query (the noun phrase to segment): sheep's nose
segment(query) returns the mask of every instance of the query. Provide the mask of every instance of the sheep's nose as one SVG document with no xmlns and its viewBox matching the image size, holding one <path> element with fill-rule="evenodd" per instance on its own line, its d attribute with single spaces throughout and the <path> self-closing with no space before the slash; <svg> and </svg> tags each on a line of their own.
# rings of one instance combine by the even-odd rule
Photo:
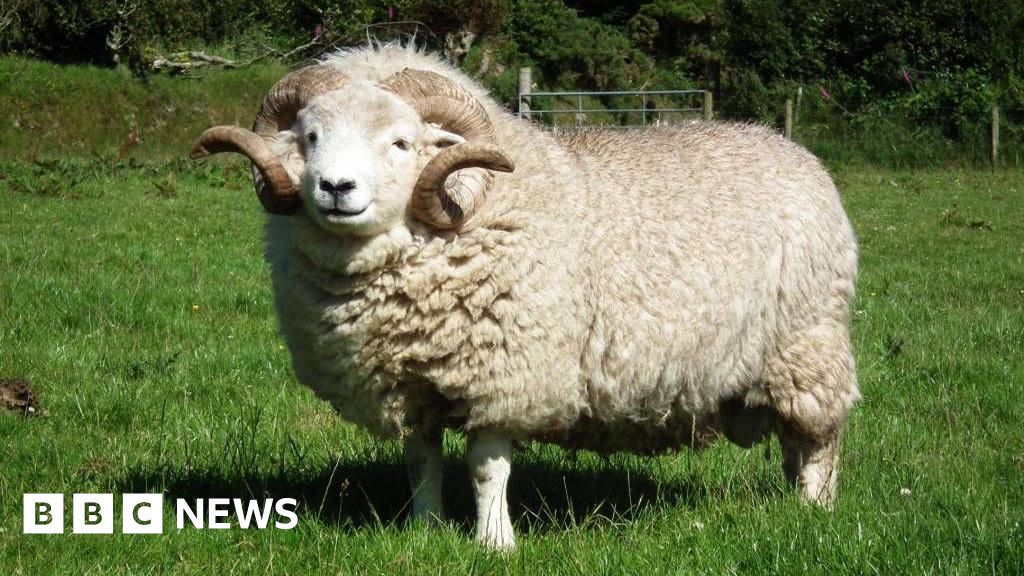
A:
<svg viewBox="0 0 1024 576">
<path fill-rule="evenodd" d="M 320 189 L 336 197 L 341 196 L 357 187 L 353 180 L 344 179 L 333 182 L 322 178 L 319 183 Z"/>
</svg>

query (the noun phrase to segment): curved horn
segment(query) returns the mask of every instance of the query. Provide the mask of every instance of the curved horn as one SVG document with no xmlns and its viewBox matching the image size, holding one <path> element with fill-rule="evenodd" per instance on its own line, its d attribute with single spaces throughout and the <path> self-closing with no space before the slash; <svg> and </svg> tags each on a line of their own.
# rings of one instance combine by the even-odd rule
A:
<svg viewBox="0 0 1024 576">
<path fill-rule="evenodd" d="M 227 152 L 235 152 L 247 156 L 252 163 L 254 172 L 254 181 L 259 177 L 256 186 L 256 192 L 261 203 L 268 212 L 279 214 L 293 214 L 300 204 L 298 194 L 287 171 L 280 160 L 272 151 L 266 141 L 254 132 L 235 126 L 215 126 L 204 131 L 194 146 L 190 155 L 193 160 L 212 154 Z"/>
<path fill-rule="evenodd" d="M 481 142 L 468 142 L 443 149 L 425 166 L 414 188 L 412 204 L 414 210 L 419 217 L 439 228 L 448 229 L 455 228 L 462 224 L 468 216 L 473 214 L 484 198 L 486 191 L 492 183 L 494 177 L 486 170 L 469 170 L 478 167 L 510 173 L 514 170 L 514 164 L 502 150 L 493 144 Z"/>
<path fill-rule="evenodd" d="M 290 73 L 275 84 L 264 98 L 253 125 L 253 131 L 265 138 L 272 136 L 280 131 L 289 129 L 296 119 L 298 112 L 316 97 L 327 92 L 340 89 L 348 82 L 348 77 L 330 65 L 311 65 Z"/>
<path fill-rule="evenodd" d="M 280 159 L 272 151 L 269 144 L 280 131 L 288 129 L 294 122 L 299 111 L 310 101 L 323 93 L 341 88 L 347 81 L 347 77 L 332 67 L 323 65 L 315 65 L 300 69 L 287 75 L 275 84 L 264 98 L 258 111 L 251 131 L 235 126 L 216 126 L 204 131 L 192 149 L 191 157 L 195 159 L 222 152 L 237 152 L 249 157 L 253 165 L 253 177 L 258 199 L 268 212 L 278 214 L 292 214 L 298 209 L 301 203 L 298 193 Z"/>
<path fill-rule="evenodd" d="M 427 164 L 415 186 L 411 202 L 412 211 L 420 219 L 438 228 L 451 229 L 460 227 L 482 204 L 488 190 L 493 182 L 493 175 L 486 169 L 508 172 L 514 171 L 514 163 L 494 143 L 494 132 L 489 116 L 480 102 L 463 87 L 437 73 L 413 69 L 406 69 L 391 76 L 381 86 L 394 93 L 415 109 L 424 122 L 440 124 L 445 129 L 463 136 L 467 141 L 444 149 Z"/>
</svg>

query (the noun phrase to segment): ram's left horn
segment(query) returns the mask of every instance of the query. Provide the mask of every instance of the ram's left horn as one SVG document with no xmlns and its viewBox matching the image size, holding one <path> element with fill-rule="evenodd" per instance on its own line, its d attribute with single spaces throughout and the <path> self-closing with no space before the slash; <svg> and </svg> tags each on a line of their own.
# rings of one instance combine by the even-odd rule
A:
<svg viewBox="0 0 1024 576">
<path fill-rule="evenodd" d="M 464 222 L 466 216 L 473 214 L 484 199 L 484 195 L 478 191 L 490 187 L 490 174 L 478 171 L 456 172 L 470 168 L 481 168 L 503 172 L 511 172 L 515 169 L 512 161 L 499 147 L 488 143 L 470 141 L 442 149 L 423 169 L 414 189 L 413 198 L 434 198 L 433 202 L 420 200 L 419 205 L 422 217 L 437 227 L 444 229 L 457 227 Z"/>
<path fill-rule="evenodd" d="M 484 203 L 487 193 L 493 184 L 494 176 L 489 170 L 509 172 L 515 170 L 512 160 L 494 144 L 495 138 L 493 126 L 484 107 L 467 89 L 439 74 L 428 71 L 407 68 L 391 76 L 382 83 L 382 87 L 396 94 L 418 112 L 423 122 L 440 124 L 442 128 L 464 137 L 466 142 L 442 149 L 424 168 L 414 189 L 411 201 L 412 211 L 418 218 L 439 229 L 456 229 L 462 227 Z"/>
</svg>

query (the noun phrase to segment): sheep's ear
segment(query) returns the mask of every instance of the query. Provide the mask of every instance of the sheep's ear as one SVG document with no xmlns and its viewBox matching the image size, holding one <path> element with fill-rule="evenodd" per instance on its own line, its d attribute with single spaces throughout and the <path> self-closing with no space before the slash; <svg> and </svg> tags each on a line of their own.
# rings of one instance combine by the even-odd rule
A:
<svg viewBox="0 0 1024 576">
<path fill-rule="evenodd" d="M 443 130 L 432 126 L 427 129 L 426 136 L 426 141 L 428 145 L 438 148 L 445 148 L 454 145 L 464 143 L 465 139 L 457 134 Z"/>
</svg>

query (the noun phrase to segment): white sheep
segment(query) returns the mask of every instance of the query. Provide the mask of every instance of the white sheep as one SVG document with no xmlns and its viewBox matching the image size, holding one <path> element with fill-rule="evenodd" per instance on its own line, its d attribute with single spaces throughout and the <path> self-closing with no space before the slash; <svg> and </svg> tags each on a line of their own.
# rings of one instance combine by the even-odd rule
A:
<svg viewBox="0 0 1024 576">
<path fill-rule="evenodd" d="M 381 436 L 403 438 L 416 518 L 443 519 L 441 433 L 446 427 L 464 430 L 478 513 L 477 540 L 492 548 L 510 548 L 515 542 L 505 494 L 514 443 L 529 438 L 600 451 L 655 452 L 703 444 L 718 431 L 745 447 L 774 432 L 781 440 L 784 472 L 807 500 L 829 505 L 835 497 L 837 450 L 848 410 L 859 398 L 848 329 L 857 263 L 857 245 L 834 185 L 818 161 L 802 148 L 759 126 L 703 122 L 631 132 L 586 131 L 572 135 L 551 135 L 507 113 L 472 80 L 434 56 L 396 45 L 344 51 L 284 78 L 266 96 L 252 132 L 235 127 L 213 127 L 200 138 L 194 154 L 237 151 L 252 159 L 258 195 L 269 212 L 267 248 L 278 315 L 297 377 L 346 418 Z"/>
</svg>

